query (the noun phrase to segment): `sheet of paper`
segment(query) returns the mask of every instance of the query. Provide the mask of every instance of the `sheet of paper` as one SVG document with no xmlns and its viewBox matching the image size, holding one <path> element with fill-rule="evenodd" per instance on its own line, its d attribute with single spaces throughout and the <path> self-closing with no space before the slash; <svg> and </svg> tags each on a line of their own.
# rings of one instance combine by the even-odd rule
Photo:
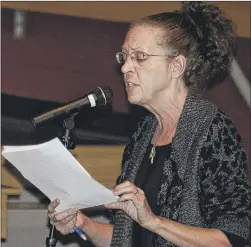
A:
<svg viewBox="0 0 251 247">
<path fill-rule="evenodd" d="M 3 146 L 2 155 L 13 165 L 20 171 L 22 175 L 41 191 L 51 200 L 59 198 L 61 202 L 57 209 L 57 213 L 70 207 L 83 208 L 91 207 L 105 204 L 106 203 L 117 201 L 117 197 L 113 195 L 112 191 L 108 189 L 93 179 L 83 167 L 63 145 L 57 137 L 48 142 L 36 145 L 24 146 Z"/>
</svg>

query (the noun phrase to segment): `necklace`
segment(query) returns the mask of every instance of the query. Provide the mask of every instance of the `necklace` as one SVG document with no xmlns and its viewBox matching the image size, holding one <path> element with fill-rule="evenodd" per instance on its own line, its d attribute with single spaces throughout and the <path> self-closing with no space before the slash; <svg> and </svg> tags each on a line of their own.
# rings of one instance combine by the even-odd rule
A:
<svg viewBox="0 0 251 247">
<path fill-rule="evenodd" d="M 157 126 L 154 137 L 153 138 L 153 145 L 151 149 L 151 151 L 149 157 L 151 164 L 153 164 L 156 153 L 156 149 L 157 135 L 158 128 Z"/>
<path fill-rule="evenodd" d="M 155 156 L 156 156 L 156 152 L 157 140 L 159 134 L 161 137 L 161 132 L 159 128 L 159 125 L 158 125 L 155 131 L 152 141 L 152 145 L 153 145 L 151 149 L 149 157 L 151 164 L 153 164 Z M 175 132 L 176 128 L 175 126 L 174 128 L 170 129 L 169 133 L 167 133 L 169 134 L 164 136 L 165 138 L 165 144 L 167 144 L 171 142 L 172 141 L 171 139 Z M 162 135 L 162 139 L 163 141 L 163 137 Z"/>
<path fill-rule="evenodd" d="M 149 157 L 151 161 L 151 164 L 153 164 L 156 153 L 156 146 L 154 143 L 150 153 Z"/>
</svg>

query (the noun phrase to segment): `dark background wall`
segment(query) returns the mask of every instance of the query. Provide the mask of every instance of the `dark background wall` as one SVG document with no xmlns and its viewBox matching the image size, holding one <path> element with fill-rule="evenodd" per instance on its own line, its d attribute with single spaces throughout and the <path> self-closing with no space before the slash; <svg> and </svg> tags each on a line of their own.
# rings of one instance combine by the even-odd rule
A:
<svg viewBox="0 0 251 247">
<path fill-rule="evenodd" d="M 13 11 L 2 9 L 2 92 L 28 97 L 63 102 L 72 100 L 83 95 L 90 90 L 98 86 L 112 86 L 114 93 L 114 111 L 124 111 L 128 110 L 124 91 L 120 79 L 116 65 L 115 54 L 120 48 L 127 28 L 127 24 L 109 22 L 45 14 L 29 13 L 28 16 L 27 37 L 23 40 L 14 40 L 12 35 L 13 25 Z"/>
<path fill-rule="evenodd" d="M 131 108 L 128 104 L 126 98 L 123 83 L 115 59 L 116 52 L 120 50 L 128 25 L 127 23 L 122 23 L 56 15 L 36 13 L 28 12 L 28 17 L 27 34 L 25 40 L 13 40 L 13 11 L 2 7 L 2 94 L 16 96 L 20 96 L 29 99 L 39 99 L 45 101 L 50 101 L 63 103 L 79 98 L 98 86 L 111 86 L 114 92 L 113 111 L 118 113 L 131 114 Z M 230 77 L 228 80 L 212 89 L 206 94 L 216 105 L 224 110 L 231 116 L 244 140 L 245 146 L 250 159 L 251 152 L 250 135 L 250 111 L 240 95 Z M 237 55 L 237 59 L 249 80 L 250 80 L 250 39 L 238 38 L 239 50 Z M 17 105 L 15 110 L 20 111 L 24 110 Z M 8 111 L 8 106 L 4 105 L 5 111 Z"/>
</svg>

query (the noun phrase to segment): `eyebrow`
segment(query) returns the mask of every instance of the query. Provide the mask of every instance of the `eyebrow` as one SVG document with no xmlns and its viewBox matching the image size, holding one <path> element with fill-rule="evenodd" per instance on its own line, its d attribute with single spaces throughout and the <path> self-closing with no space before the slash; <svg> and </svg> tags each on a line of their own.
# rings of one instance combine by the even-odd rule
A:
<svg viewBox="0 0 251 247">
<path fill-rule="evenodd" d="M 136 48 L 132 48 L 130 49 L 134 51 L 138 50 L 143 52 L 144 51 L 143 47 L 134 47 Z M 127 51 L 127 49 L 126 48 L 122 46 L 122 48 L 121 46 L 122 50 Z"/>
</svg>

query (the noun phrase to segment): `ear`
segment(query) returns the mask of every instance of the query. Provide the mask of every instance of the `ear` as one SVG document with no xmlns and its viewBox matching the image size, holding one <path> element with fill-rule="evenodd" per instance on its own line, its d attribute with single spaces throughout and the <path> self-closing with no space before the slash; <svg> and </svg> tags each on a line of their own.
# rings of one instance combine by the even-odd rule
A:
<svg viewBox="0 0 251 247">
<path fill-rule="evenodd" d="M 179 55 L 176 57 L 174 57 L 169 65 L 170 73 L 171 71 L 172 78 L 177 79 L 183 76 L 184 73 L 186 68 L 186 59 L 183 55 Z"/>
</svg>

